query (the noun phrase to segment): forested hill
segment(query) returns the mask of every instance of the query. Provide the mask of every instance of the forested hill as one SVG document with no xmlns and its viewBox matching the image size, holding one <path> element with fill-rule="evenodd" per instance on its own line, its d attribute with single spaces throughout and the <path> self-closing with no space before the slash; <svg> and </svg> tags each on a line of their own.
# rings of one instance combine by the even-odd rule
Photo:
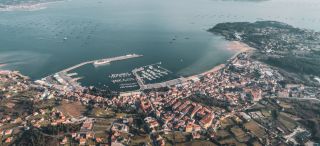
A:
<svg viewBox="0 0 320 146">
<path fill-rule="evenodd" d="M 283 69 L 288 72 L 297 74 L 301 77 L 311 82 L 318 82 L 314 79 L 320 76 L 320 33 L 311 30 L 296 28 L 290 25 L 284 23 L 273 21 L 258 21 L 253 23 L 247 22 L 221 23 L 208 30 L 213 33 L 224 36 L 226 40 L 235 41 L 240 41 L 247 44 L 252 47 L 257 49 L 257 50 L 252 57 L 271 65 Z"/>
</svg>

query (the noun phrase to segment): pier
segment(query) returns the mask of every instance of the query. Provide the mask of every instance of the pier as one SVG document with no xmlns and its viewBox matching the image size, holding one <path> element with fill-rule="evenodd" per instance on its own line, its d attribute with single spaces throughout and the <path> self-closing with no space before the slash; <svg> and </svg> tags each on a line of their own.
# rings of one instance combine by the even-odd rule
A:
<svg viewBox="0 0 320 146">
<path fill-rule="evenodd" d="M 212 73 L 214 73 L 220 70 L 225 67 L 225 64 L 221 64 L 217 66 L 208 71 L 204 72 L 200 74 L 194 75 L 187 77 L 182 77 L 166 81 L 158 83 L 156 83 L 146 84 L 143 79 L 143 78 L 138 75 L 138 72 L 142 70 L 143 69 L 142 67 L 132 70 L 132 72 L 136 79 L 141 91 L 143 90 L 150 89 L 154 89 L 159 88 L 168 87 L 179 84 L 182 84 L 190 80 L 196 81 L 207 74 Z"/>
<path fill-rule="evenodd" d="M 132 55 L 130 54 L 128 55 L 120 56 L 109 58 L 107 58 L 95 60 L 84 62 L 81 63 L 65 69 L 57 73 L 66 72 L 68 72 L 75 69 L 88 64 L 94 64 L 96 62 L 107 62 L 112 63 L 110 62 L 125 60 L 133 58 L 142 57 L 143 55 L 132 54 Z"/>
<path fill-rule="evenodd" d="M 139 55 L 133 54 L 135 55 L 129 55 L 131 56 L 126 55 L 120 56 L 109 58 L 107 58 L 95 60 L 83 62 L 81 63 L 70 67 L 62 70 L 56 73 L 63 73 L 67 74 L 67 72 L 71 72 L 70 71 L 85 65 L 89 64 L 93 64 L 94 62 L 101 61 L 107 61 L 111 63 L 112 62 L 116 61 L 125 60 L 133 58 L 141 57 L 144 55 Z M 48 75 L 50 76 L 44 77 L 44 79 L 51 76 L 53 75 Z"/>
<path fill-rule="evenodd" d="M 132 70 L 132 74 L 134 75 L 137 82 L 140 88 L 140 90 L 152 89 L 156 88 L 169 87 L 173 85 L 175 85 L 183 83 L 188 80 L 186 78 L 182 77 L 176 79 L 170 80 L 164 82 L 158 83 L 149 83 L 151 84 L 146 83 L 144 79 L 148 77 L 143 77 L 138 74 L 139 72 L 143 72 L 144 71 L 146 67 L 150 67 L 154 65 L 160 64 L 162 63 L 156 63 L 158 64 L 153 64 L 137 68 L 136 68 Z M 160 69 L 165 71 L 165 73 L 172 73 L 172 72 L 166 69 L 159 66 Z M 160 70 L 159 72 L 161 72 Z"/>
<path fill-rule="evenodd" d="M 95 61 L 86 61 L 88 62 L 84 62 L 73 66 L 60 71 L 61 72 L 57 72 L 60 73 L 64 72 L 65 73 L 80 67 L 85 65 L 93 63 Z"/>
<path fill-rule="evenodd" d="M 152 89 L 167 87 L 173 86 L 174 85 L 181 84 L 187 81 L 187 79 L 183 77 L 182 77 L 175 79 L 159 83 L 149 84 L 140 84 L 139 83 L 140 87 L 141 90 Z"/>
<path fill-rule="evenodd" d="M 83 62 L 81 63 L 70 67 L 62 70 L 52 75 L 47 76 L 42 79 L 44 81 L 49 85 L 54 84 L 59 85 L 57 84 L 61 85 L 60 89 L 67 87 L 71 90 L 75 90 L 78 89 L 82 90 L 83 89 L 81 85 L 76 81 L 82 78 L 80 77 L 76 78 L 72 78 L 72 76 L 77 75 L 77 73 L 67 73 L 75 69 L 88 64 L 95 64 L 95 62 L 106 62 L 110 63 L 111 62 L 125 60 L 133 58 L 141 57 L 144 55 L 130 54 L 128 55 L 120 56 L 116 57 L 101 59 Z"/>
</svg>

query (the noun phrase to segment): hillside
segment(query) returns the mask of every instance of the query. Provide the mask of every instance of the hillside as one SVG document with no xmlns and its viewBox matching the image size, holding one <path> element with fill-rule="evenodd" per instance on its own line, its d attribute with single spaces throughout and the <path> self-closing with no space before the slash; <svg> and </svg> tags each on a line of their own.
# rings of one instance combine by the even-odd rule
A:
<svg viewBox="0 0 320 146">
<path fill-rule="evenodd" d="M 320 33 L 309 30 L 304 29 L 296 28 L 290 25 L 284 23 L 272 21 L 259 21 L 252 23 L 246 22 L 224 23 L 220 23 L 207 31 L 226 37 L 224 38 L 231 41 L 240 41 L 247 44 L 252 47 L 257 49 L 257 50 L 252 57 L 273 66 L 280 68 L 289 73 L 293 73 L 297 75 L 301 80 L 306 82 L 306 83 L 314 85 L 319 83 L 316 79 L 320 74 Z"/>
</svg>

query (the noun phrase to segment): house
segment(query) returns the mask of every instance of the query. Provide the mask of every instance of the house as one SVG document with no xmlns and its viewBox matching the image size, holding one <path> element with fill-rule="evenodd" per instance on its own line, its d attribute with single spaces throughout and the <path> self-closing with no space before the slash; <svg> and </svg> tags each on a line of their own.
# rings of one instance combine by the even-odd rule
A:
<svg viewBox="0 0 320 146">
<path fill-rule="evenodd" d="M 191 124 L 187 124 L 186 129 L 185 127 L 185 132 L 192 132 L 193 129 L 193 125 Z"/>
<path fill-rule="evenodd" d="M 4 132 L 4 135 L 11 135 L 13 132 L 13 130 L 11 129 L 7 130 Z"/>
<path fill-rule="evenodd" d="M 211 125 L 214 118 L 214 114 L 209 114 L 201 120 L 200 123 L 201 126 L 206 129 Z"/>
<path fill-rule="evenodd" d="M 86 143 L 86 139 L 84 138 L 80 138 L 79 143 L 81 145 L 85 145 Z"/>
<path fill-rule="evenodd" d="M 65 136 L 63 140 L 62 140 L 60 144 L 64 145 L 65 144 L 69 141 L 68 140 L 66 136 Z"/>
<path fill-rule="evenodd" d="M 11 142 L 13 138 L 11 137 L 10 137 L 6 139 L 5 142 L 6 143 L 11 143 Z"/>
</svg>

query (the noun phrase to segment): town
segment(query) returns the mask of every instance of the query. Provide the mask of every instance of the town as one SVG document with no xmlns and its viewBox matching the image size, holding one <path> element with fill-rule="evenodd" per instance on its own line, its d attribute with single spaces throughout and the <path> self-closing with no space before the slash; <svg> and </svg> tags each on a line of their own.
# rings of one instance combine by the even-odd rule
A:
<svg viewBox="0 0 320 146">
<path fill-rule="evenodd" d="M 222 69 L 207 73 L 202 76 L 194 77 L 184 82 L 162 89 L 144 90 L 123 94 L 113 97 L 103 97 L 91 93 L 90 88 L 68 89 L 53 85 L 50 86 L 31 81 L 26 77 L 17 72 L 7 71 L 0 71 L 1 101 L 0 133 L 3 145 L 9 145 L 13 143 L 22 143 L 36 142 L 29 138 L 41 139 L 33 145 L 39 145 L 46 140 L 62 145 L 95 145 L 99 144 L 112 145 L 183 145 L 190 144 L 199 145 L 203 144 L 208 145 L 298 145 L 308 143 L 313 143 L 312 139 L 319 139 L 319 132 L 303 124 L 307 118 L 319 116 L 320 92 L 319 88 L 296 84 L 287 83 L 285 78 L 275 69 L 265 64 L 250 58 L 250 52 L 243 52 L 229 60 Z"/>
<path fill-rule="evenodd" d="M 40 80 L 34 81 L 16 71 L 0 70 L 0 129 L 1 145 L 110 145 L 114 146 L 129 145 L 135 146 L 140 145 L 166 146 L 175 145 L 206 145 L 267 146 L 280 145 L 284 146 L 299 145 L 317 145 L 320 140 L 320 98 L 319 77 L 312 74 L 318 72 L 316 65 L 311 71 L 307 60 L 304 75 L 291 73 L 290 69 L 275 65 L 259 57 L 266 56 L 275 59 L 280 55 L 285 58 L 291 56 L 306 59 L 317 59 L 317 42 L 318 33 L 310 31 L 297 29 L 281 23 L 269 22 L 219 24 L 209 31 L 221 34 L 229 41 L 236 41 L 229 47 L 239 52 L 226 62 L 206 72 L 192 76 L 179 78 L 160 83 L 155 83 L 156 79 L 164 77 L 171 72 L 160 66 L 161 63 L 154 64 L 134 69 L 134 71 L 108 75 L 112 82 L 119 83 L 124 88 L 141 87 L 137 90 L 115 94 L 93 87 L 84 87 L 71 77 L 77 73 L 66 73 L 71 70 L 64 70 Z M 262 37 L 253 37 L 249 35 L 263 35 L 278 38 L 278 40 L 269 40 Z M 247 33 L 239 34 L 240 31 L 257 31 L 256 33 Z M 257 28 L 251 30 L 247 30 L 247 25 Z M 300 37 L 310 38 L 302 42 Z M 289 64 L 289 68 L 294 68 L 296 64 Z M 301 51 L 301 45 L 307 46 Z M 259 41 L 264 43 L 259 45 Z"/>
</svg>

